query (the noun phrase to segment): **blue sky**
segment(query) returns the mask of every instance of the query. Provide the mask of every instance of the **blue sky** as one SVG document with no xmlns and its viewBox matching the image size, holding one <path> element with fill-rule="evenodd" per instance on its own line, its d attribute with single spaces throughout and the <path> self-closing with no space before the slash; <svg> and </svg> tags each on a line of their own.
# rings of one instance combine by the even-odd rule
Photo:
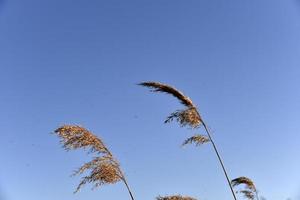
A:
<svg viewBox="0 0 300 200">
<path fill-rule="evenodd" d="M 164 82 L 176 86 L 193 99 L 210 128 L 222 154 L 230 177 L 247 176 L 253 179 L 262 195 L 273 200 L 298 199 L 300 194 L 299 152 L 300 140 L 300 90 L 300 3 L 295 0 L 250 0 L 155 1 L 43 0 L 1 0 L 0 5 L 0 123 L 0 200 L 101 199 L 129 199 L 123 184 L 107 186 L 91 191 L 89 185 L 76 195 L 72 193 L 79 181 L 79 177 L 70 177 L 71 172 L 90 158 L 83 151 L 65 152 L 60 146 L 56 137 L 49 133 L 64 123 L 81 124 L 102 138 L 121 163 L 137 199 L 149 200 L 160 194 L 184 194 L 196 197 L 202 200 L 232 199 L 219 165 L 210 145 L 199 148 L 180 148 L 181 141 L 195 133 L 203 133 L 203 129 L 193 130 L 181 128 L 176 124 L 163 124 L 165 116 L 182 106 L 173 97 L 161 94 L 151 94 L 144 88 L 138 87 L 136 83 L 149 80 Z"/>
</svg>

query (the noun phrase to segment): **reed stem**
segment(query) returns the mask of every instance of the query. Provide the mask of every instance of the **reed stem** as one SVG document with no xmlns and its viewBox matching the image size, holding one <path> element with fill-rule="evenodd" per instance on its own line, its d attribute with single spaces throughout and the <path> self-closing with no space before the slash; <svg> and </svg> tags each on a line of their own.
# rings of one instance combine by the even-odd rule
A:
<svg viewBox="0 0 300 200">
<path fill-rule="evenodd" d="M 123 174 L 122 180 L 125 185 L 127 189 L 129 194 L 130 194 L 131 200 L 135 200 L 132 193 L 126 180 Z"/>
<path fill-rule="evenodd" d="M 232 194 L 234 199 L 235 200 L 237 200 L 237 198 L 232 187 L 231 182 L 228 175 L 223 162 L 221 157 L 219 153 L 215 144 L 215 143 L 212 138 L 209 130 L 204 122 L 202 120 L 202 123 L 209 138 L 211 142 L 215 152 L 221 165 L 226 178 Z"/>
</svg>

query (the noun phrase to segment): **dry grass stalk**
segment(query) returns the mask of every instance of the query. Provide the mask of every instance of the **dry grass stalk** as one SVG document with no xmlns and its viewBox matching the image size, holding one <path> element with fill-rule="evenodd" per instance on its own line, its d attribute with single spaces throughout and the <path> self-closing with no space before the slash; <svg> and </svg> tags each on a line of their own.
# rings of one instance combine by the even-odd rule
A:
<svg viewBox="0 0 300 200">
<path fill-rule="evenodd" d="M 190 98 L 186 96 L 181 92 L 175 88 L 168 85 L 157 82 L 143 82 L 139 84 L 139 85 L 150 88 L 152 88 L 151 92 L 161 92 L 173 95 L 175 97 L 185 106 L 187 107 L 186 109 L 182 110 L 178 110 L 170 114 L 165 121 L 165 123 L 169 123 L 175 119 L 182 126 L 191 126 L 192 128 L 196 128 L 200 126 L 202 121 L 200 116 L 195 105 L 193 103 Z"/>
<path fill-rule="evenodd" d="M 198 135 L 195 135 L 185 140 L 183 144 L 181 145 L 184 146 L 188 144 L 193 144 L 193 143 L 197 146 L 199 146 L 210 141 L 209 138 L 203 135 L 202 135 L 196 134 Z"/>
<path fill-rule="evenodd" d="M 96 153 L 97 156 L 91 161 L 86 163 L 76 171 L 75 171 L 74 175 L 82 174 L 87 171 L 90 171 L 89 175 L 83 177 L 75 192 L 78 192 L 82 186 L 88 183 L 93 183 L 94 187 L 98 187 L 107 184 L 113 184 L 122 181 L 124 182 L 132 199 L 133 197 L 130 191 L 125 178 L 121 170 L 118 162 L 100 139 L 92 133 L 86 129 L 80 126 L 74 125 L 64 125 L 55 130 L 54 133 L 58 135 L 63 146 L 67 150 L 82 148 L 89 148 L 89 153 Z"/>
<path fill-rule="evenodd" d="M 146 87 L 151 88 L 153 92 L 161 92 L 173 95 L 175 97 L 184 105 L 187 107 L 185 110 L 180 110 L 176 111 L 169 116 L 166 120 L 165 123 L 172 122 L 175 118 L 177 122 L 178 121 L 181 126 L 189 126 L 193 128 L 197 128 L 201 125 L 203 125 L 208 136 L 208 138 L 212 145 L 220 163 L 225 176 L 229 187 L 233 196 L 234 200 L 238 200 L 237 199 L 230 181 L 230 179 L 228 175 L 220 155 L 215 144 L 215 143 L 212 138 L 210 132 L 208 128 L 202 119 L 196 107 L 193 103 L 190 98 L 186 96 L 181 92 L 175 88 L 171 86 L 157 82 L 143 82 L 138 85 L 140 85 Z M 186 142 L 190 142 L 189 138 Z"/>
<path fill-rule="evenodd" d="M 198 200 L 196 199 L 188 196 L 174 195 L 172 196 L 159 196 L 155 199 L 158 200 Z"/>
<path fill-rule="evenodd" d="M 251 200 L 254 200 L 255 196 L 256 196 L 258 200 L 257 190 L 254 183 L 250 178 L 244 177 L 239 177 L 237 178 L 232 180 L 231 183 L 233 187 L 236 187 L 240 185 L 245 185 L 245 189 L 238 191 L 241 193 L 247 198 Z"/>
</svg>

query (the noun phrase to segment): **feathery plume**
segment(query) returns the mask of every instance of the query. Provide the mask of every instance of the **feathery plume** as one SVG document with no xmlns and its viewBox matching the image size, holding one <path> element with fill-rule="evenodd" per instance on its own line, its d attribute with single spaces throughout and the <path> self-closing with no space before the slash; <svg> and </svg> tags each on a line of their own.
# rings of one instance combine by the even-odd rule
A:
<svg viewBox="0 0 300 200">
<path fill-rule="evenodd" d="M 158 200 L 198 200 L 196 199 L 188 196 L 174 195 L 172 196 L 159 196 L 155 199 Z"/>
<path fill-rule="evenodd" d="M 195 107 L 193 103 L 190 98 L 186 96 L 181 92 L 175 88 L 168 85 L 157 82 L 144 82 L 137 84 L 139 85 L 150 88 L 152 88 L 152 90 L 150 91 L 156 92 L 160 92 L 167 93 L 172 95 L 178 99 L 179 99 L 182 104 L 188 107 Z"/>
<path fill-rule="evenodd" d="M 255 193 L 254 195 L 253 191 L 246 190 L 242 190 L 239 192 L 243 194 L 245 198 L 252 200 L 256 199 L 255 198 Z"/>
<path fill-rule="evenodd" d="M 195 128 L 199 127 L 201 124 L 201 120 L 199 115 L 195 107 L 191 107 L 184 110 L 178 110 L 170 114 L 164 122 L 165 123 L 169 123 L 175 119 L 182 127 L 187 126 L 191 126 L 189 127 Z"/>
<path fill-rule="evenodd" d="M 245 185 L 245 189 L 238 191 L 241 193 L 247 198 L 251 200 L 254 200 L 255 196 L 258 198 L 257 191 L 254 182 L 249 178 L 242 176 L 244 177 L 239 177 L 235 179 L 232 180 L 231 183 L 233 187 L 236 187 L 242 184 Z"/>
<path fill-rule="evenodd" d="M 170 114 L 165 121 L 165 123 L 169 123 L 175 119 L 181 126 L 187 126 L 187 125 L 193 128 L 196 128 L 200 126 L 202 122 L 201 118 L 195 106 L 189 97 L 186 96 L 181 92 L 175 88 L 168 85 L 157 82 L 143 82 L 139 84 L 139 85 L 150 88 L 152 88 L 151 92 L 161 92 L 173 95 L 175 97 L 184 105 L 188 108 L 182 110 L 178 110 Z"/>
<path fill-rule="evenodd" d="M 232 180 L 231 182 L 234 188 L 235 187 L 239 185 L 242 184 L 246 185 L 247 188 L 251 190 L 256 191 L 256 189 L 253 181 L 249 178 L 242 176 L 244 177 L 239 177 Z"/>
<path fill-rule="evenodd" d="M 110 153 L 105 146 L 102 141 L 89 131 L 86 129 L 82 127 L 75 125 L 65 125 L 56 129 L 54 132 L 55 133 L 60 137 L 60 141 L 63 145 L 63 147 L 67 150 L 90 147 L 90 151 L 88 152 L 92 153 L 95 152 L 105 154 L 110 154 Z"/>
<path fill-rule="evenodd" d="M 193 144 L 193 143 L 197 146 L 199 146 L 210 141 L 209 138 L 203 135 L 201 135 L 197 134 L 187 139 L 183 142 L 182 146 L 184 146 L 188 144 Z"/>
<path fill-rule="evenodd" d="M 100 139 L 85 128 L 75 125 L 64 125 L 55 130 L 54 133 L 60 137 L 60 141 L 65 149 L 68 150 L 82 148 L 89 148 L 89 154 L 94 152 L 102 155 L 96 157 L 91 161 L 86 163 L 76 171 L 73 175 L 83 174 L 86 171 L 90 171 L 89 175 L 83 177 L 75 192 L 75 193 L 79 191 L 81 187 L 87 183 L 93 183 L 95 188 L 96 187 L 106 184 L 113 184 L 124 179 L 123 175 L 118 162 Z"/>
</svg>

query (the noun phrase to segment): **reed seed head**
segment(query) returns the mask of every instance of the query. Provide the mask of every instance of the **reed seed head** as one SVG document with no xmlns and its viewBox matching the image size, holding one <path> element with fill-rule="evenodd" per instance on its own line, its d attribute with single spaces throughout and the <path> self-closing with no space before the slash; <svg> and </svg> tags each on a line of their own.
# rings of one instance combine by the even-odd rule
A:
<svg viewBox="0 0 300 200">
<path fill-rule="evenodd" d="M 173 196 L 159 196 L 155 199 L 158 200 L 197 200 L 197 199 L 187 196 L 175 195 L 171 195 Z"/>
<path fill-rule="evenodd" d="M 179 110 L 174 112 L 170 114 L 165 121 L 165 123 L 169 123 L 174 120 L 176 120 L 182 127 L 187 126 L 189 126 L 193 128 L 196 128 L 200 126 L 202 121 L 196 109 L 197 108 L 192 107 L 184 110 Z"/>
<path fill-rule="evenodd" d="M 107 149 L 101 140 L 89 131 L 86 129 L 80 126 L 76 125 L 65 125 L 56 129 L 54 132 L 55 133 L 60 137 L 60 141 L 63 145 L 63 147 L 67 150 L 82 148 L 86 148 L 89 147 L 91 152 L 105 153 L 109 153 Z"/>
<path fill-rule="evenodd" d="M 139 84 L 139 85 L 153 89 L 150 91 L 155 92 L 161 92 L 173 95 L 175 97 L 185 106 L 187 107 L 186 109 L 182 110 L 178 110 L 170 114 L 165 121 L 165 123 L 168 123 L 174 120 L 175 120 L 182 126 L 189 126 L 193 128 L 195 128 L 199 127 L 202 123 L 201 117 L 196 107 L 188 96 L 186 96 L 181 92 L 175 88 L 171 86 L 157 82 L 143 82 Z"/>
<path fill-rule="evenodd" d="M 173 95 L 175 97 L 184 105 L 188 107 L 195 107 L 193 103 L 190 98 L 186 96 L 181 92 L 175 88 L 171 86 L 157 82 L 144 82 L 137 84 L 139 85 L 153 89 L 150 91 L 155 92 L 161 92 Z"/>
<path fill-rule="evenodd" d="M 249 178 L 242 176 L 244 177 L 239 177 L 235 179 L 232 180 L 231 183 L 233 187 L 236 187 L 240 185 L 245 185 L 245 189 L 239 191 L 239 193 L 241 193 L 247 198 L 251 200 L 254 200 L 255 196 L 255 192 L 256 194 L 257 192 L 254 182 Z"/>
<path fill-rule="evenodd" d="M 239 192 L 243 194 L 245 198 L 252 200 L 256 199 L 255 198 L 255 193 L 254 195 L 253 191 L 246 190 L 242 190 Z"/>
<path fill-rule="evenodd" d="M 256 188 L 253 181 L 249 178 L 242 176 L 244 177 L 239 177 L 235 179 L 234 178 L 231 182 L 233 187 L 237 186 L 241 184 L 244 184 L 247 188 L 251 190 L 256 191 Z"/>
<path fill-rule="evenodd" d="M 193 144 L 193 143 L 197 146 L 199 146 L 210 141 L 209 138 L 203 135 L 201 135 L 197 134 L 185 140 L 183 144 L 181 145 L 184 146 L 188 144 Z"/>
<path fill-rule="evenodd" d="M 107 184 L 113 184 L 121 180 L 122 176 L 121 172 L 120 171 L 118 163 L 114 161 L 109 159 L 107 160 L 103 160 L 100 158 L 96 158 L 93 160 L 83 165 L 79 170 L 74 173 L 74 175 L 78 174 L 82 174 L 85 170 L 89 170 L 90 174 L 86 176 L 83 177 L 75 192 L 75 193 L 79 191 L 81 187 L 87 183 L 93 183 L 94 187 L 93 188 L 99 187 L 99 186 Z"/>
<path fill-rule="evenodd" d="M 96 136 L 85 128 L 75 125 L 64 125 L 55 130 L 54 133 L 58 135 L 63 146 L 67 150 L 82 148 L 89 148 L 89 153 L 96 153 L 97 156 L 91 161 L 86 163 L 76 171 L 73 175 L 83 174 L 84 172 L 89 171 L 88 175 L 83 177 L 75 192 L 78 192 L 81 187 L 87 183 L 92 183 L 96 187 L 106 184 L 113 184 L 123 179 L 124 178 L 119 165 L 118 161 L 113 157 L 111 153 L 101 140 Z"/>
</svg>

